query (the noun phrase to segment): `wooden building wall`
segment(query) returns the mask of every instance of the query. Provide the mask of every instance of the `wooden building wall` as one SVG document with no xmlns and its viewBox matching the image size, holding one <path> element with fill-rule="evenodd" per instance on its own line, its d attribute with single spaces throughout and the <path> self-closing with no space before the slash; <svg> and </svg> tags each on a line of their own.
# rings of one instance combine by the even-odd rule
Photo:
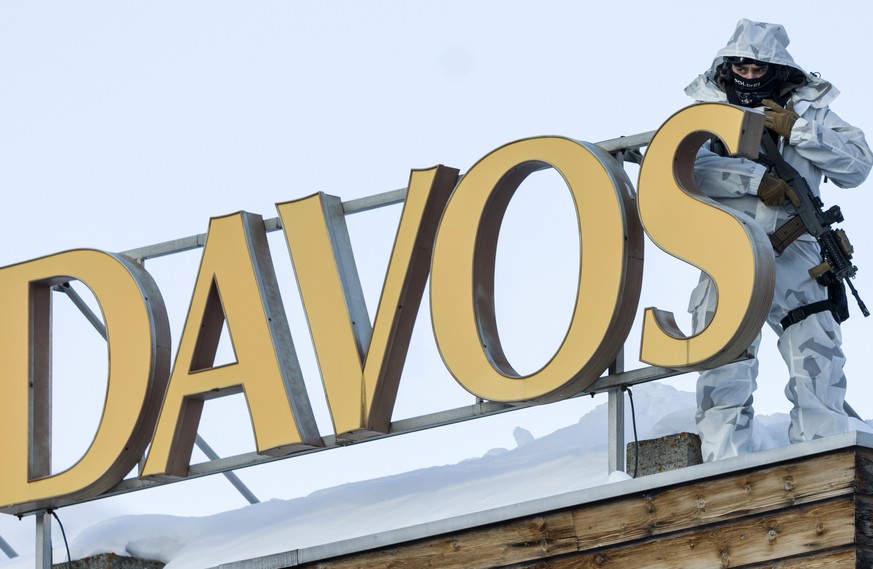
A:
<svg viewBox="0 0 873 569">
<path fill-rule="evenodd" d="M 720 568 L 826 569 L 873 568 L 873 450 L 860 445 L 693 480 L 687 482 L 471 528 L 293 566 L 311 569 L 391 568 L 493 569 Z"/>
</svg>

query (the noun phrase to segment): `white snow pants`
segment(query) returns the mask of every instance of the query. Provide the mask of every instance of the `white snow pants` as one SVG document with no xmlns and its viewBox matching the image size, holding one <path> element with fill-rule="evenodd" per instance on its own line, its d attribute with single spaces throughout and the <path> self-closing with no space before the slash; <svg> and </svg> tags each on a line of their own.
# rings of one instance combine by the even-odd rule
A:
<svg viewBox="0 0 873 569">
<path fill-rule="evenodd" d="M 841 346 L 841 330 L 829 310 L 814 314 L 782 331 L 780 322 L 791 309 L 827 298 L 827 290 L 808 275 L 807 270 L 821 262 L 818 244 L 813 241 L 796 240 L 775 261 L 775 293 L 767 321 L 778 337 L 778 348 L 788 368 L 788 382 L 785 388 L 785 395 L 793 405 L 790 415 L 789 441 L 795 443 L 847 432 L 849 427 L 848 417 L 843 409 L 847 382 L 843 370 L 845 359 Z M 756 356 L 752 359 L 727 365 L 700 373 L 697 385 L 697 405 L 696 422 L 702 442 L 703 461 L 711 461 L 752 452 L 753 399 L 758 371 L 757 353 L 761 338 L 760 333 L 749 350 Z M 703 275 L 699 284 L 694 290 L 689 305 L 694 333 L 701 331 L 713 316 L 717 299 L 716 288 L 707 276 Z"/>
</svg>

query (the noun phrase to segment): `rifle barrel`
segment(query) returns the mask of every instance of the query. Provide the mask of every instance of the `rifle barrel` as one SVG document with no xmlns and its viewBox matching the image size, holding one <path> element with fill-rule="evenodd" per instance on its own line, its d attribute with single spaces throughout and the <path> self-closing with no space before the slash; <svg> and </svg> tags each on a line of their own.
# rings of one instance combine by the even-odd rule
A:
<svg viewBox="0 0 873 569">
<path fill-rule="evenodd" d="M 848 285 L 852 293 L 855 298 L 860 309 L 864 317 L 868 317 L 870 314 L 865 304 L 861 299 L 856 289 L 850 279 L 845 279 L 845 281 Z"/>
</svg>

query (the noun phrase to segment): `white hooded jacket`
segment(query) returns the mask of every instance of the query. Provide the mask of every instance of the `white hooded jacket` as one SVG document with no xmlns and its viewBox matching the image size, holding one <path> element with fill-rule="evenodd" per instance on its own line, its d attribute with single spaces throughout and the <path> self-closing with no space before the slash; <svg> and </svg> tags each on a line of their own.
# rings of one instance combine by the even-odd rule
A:
<svg viewBox="0 0 873 569">
<path fill-rule="evenodd" d="M 727 95 L 717 82 L 718 69 L 726 57 L 739 56 L 798 69 L 806 78 L 806 83 L 793 91 L 789 99 L 799 117 L 792 130 L 788 144 L 782 143 L 782 155 L 807 181 L 814 193 L 819 194 L 819 186 L 823 175 L 840 188 L 856 187 L 865 180 L 873 166 L 873 156 L 862 131 L 846 122 L 828 107 L 840 93 L 832 84 L 804 70 L 796 64 L 786 49 L 790 39 L 782 26 L 742 19 L 725 47 L 718 51 L 710 68 L 687 86 L 684 92 L 699 102 L 727 102 Z M 770 234 L 796 212 L 790 204 L 777 207 L 765 206 L 756 194 L 766 168 L 752 160 L 718 156 L 704 147 L 699 154 L 695 169 L 695 177 L 700 190 L 709 196 L 752 217 Z"/>
</svg>

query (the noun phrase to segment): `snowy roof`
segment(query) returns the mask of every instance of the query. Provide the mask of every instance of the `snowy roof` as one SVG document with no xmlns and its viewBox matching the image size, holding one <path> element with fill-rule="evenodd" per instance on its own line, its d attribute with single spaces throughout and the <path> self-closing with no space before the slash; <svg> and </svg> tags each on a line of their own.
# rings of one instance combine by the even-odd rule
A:
<svg viewBox="0 0 873 569">
<path fill-rule="evenodd" d="M 371 480 L 340 485 L 291 500 L 273 500 L 205 517 L 138 515 L 116 517 L 97 522 L 71 539 L 71 552 L 74 559 L 108 553 L 164 561 L 169 569 L 205 568 L 258 559 L 257 567 L 281 567 L 303 561 L 384 545 L 641 490 L 664 483 L 664 476 L 692 479 L 783 459 L 787 453 L 805 454 L 858 443 L 873 446 L 873 437 L 855 433 L 793 447 L 787 446 L 787 417 L 783 414 L 756 417 L 756 447 L 760 452 L 749 456 L 636 479 L 619 472 L 610 477 L 607 471 L 606 404 L 582 416 L 577 423 L 536 439 L 522 428 L 515 428 L 515 449 L 494 449 L 480 457 Z M 636 423 L 642 439 L 693 430 L 694 395 L 657 382 L 636 387 Z M 5 569 L 33 566 L 32 556 L 24 556 L 0 564 Z M 55 552 L 55 562 L 67 558 L 61 545 Z M 859 421 L 857 428 L 873 431 Z"/>
</svg>

